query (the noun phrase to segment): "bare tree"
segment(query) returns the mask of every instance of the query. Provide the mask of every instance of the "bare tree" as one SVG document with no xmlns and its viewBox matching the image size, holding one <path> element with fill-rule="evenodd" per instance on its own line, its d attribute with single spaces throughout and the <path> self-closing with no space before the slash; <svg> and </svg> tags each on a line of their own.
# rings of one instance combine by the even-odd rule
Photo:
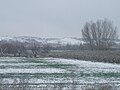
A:
<svg viewBox="0 0 120 90">
<path fill-rule="evenodd" d="M 4 54 L 7 49 L 7 47 L 3 45 L 0 45 L 0 55 L 3 56 L 4 56 Z"/>
<path fill-rule="evenodd" d="M 103 50 L 108 49 L 112 46 L 115 41 L 115 39 L 116 39 L 118 38 L 117 33 L 117 27 L 113 25 L 113 22 L 107 19 L 103 19 L 105 20 L 97 20 L 96 22 L 92 22 L 91 20 L 91 22 L 87 22 L 82 30 L 82 34 L 83 38 L 93 51 L 95 49 L 99 50 Z"/>
<path fill-rule="evenodd" d="M 31 46 L 32 55 L 36 58 L 38 54 L 41 50 L 41 48 L 39 44 L 37 44 L 33 43 L 32 48 Z"/>
<path fill-rule="evenodd" d="M 20 57 L 24 54 L 25 54 L 26 50 L 25 45 L 22 43 L 18 41 L 14 42 L 13 41 L 13 45 L 16 50 L 16 52 L 14 53 L 18 54 L 19 58 Z"/>
<path fill-rule="evenodd" d="M 49 53 L 51 47 L 47 44 L 44 44 L 42 48 L 42 53 Z"/>
</svg>

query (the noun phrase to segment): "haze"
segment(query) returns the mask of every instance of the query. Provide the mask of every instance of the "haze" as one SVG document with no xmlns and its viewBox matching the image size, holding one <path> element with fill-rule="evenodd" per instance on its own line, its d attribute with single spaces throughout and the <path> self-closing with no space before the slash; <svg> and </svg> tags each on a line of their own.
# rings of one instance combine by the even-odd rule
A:
<svg viewBox="0 0 120 90">
<path fill-rule="evenodd" d="M 81 37 L 81 30 L 86 21 L 91 21 L 91 20 L 95 21 L 96 19 L 100 19 L 107 18 L 113 21 L 114 23 L 118 28 L 119 31 L 120 25 L 120 10 L 119 12 L 120 6 L 120 0 L 0 0 L 0 36 L 7 36 L 5 35 L 12 36 L 28 36 L 47 37 Z"/>
</svg>

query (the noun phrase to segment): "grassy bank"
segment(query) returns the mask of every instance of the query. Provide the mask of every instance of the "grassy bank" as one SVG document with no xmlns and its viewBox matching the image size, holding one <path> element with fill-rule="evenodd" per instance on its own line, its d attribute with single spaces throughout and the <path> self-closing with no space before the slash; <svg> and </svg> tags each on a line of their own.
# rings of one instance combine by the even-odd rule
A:
<svg viewBox="0 0 120 90">
<path fill-rule="evenodd" d="M 60 52 L 56 51 L 58 52 L 50 52 L 49 55 L 50 57 L 59 58 L 73 59 L 77 59 L 89 61 L 100 62 L 116 63 L 120 63 L 120 51 L 64 51 Z"/>
</svg>

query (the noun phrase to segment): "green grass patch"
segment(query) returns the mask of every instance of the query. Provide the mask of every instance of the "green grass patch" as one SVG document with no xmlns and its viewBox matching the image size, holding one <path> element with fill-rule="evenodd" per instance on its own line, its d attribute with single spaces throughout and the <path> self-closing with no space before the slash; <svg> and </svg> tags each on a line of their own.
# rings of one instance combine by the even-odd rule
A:
<svg viewBox="0 0 120 90">
<path fill-rule="evenodd" d="M 0 78 L 26 78 L 24 77 L 29 78 L 48 78 L 52 77 L 57 78 L 62 78 L 71 77 L 71 73 L 32 73 L 34 74 L 30 73 L 8 73 L 6 74 L 0 74 Z"/>
<path fill-rule="evenodd" d="M 120 73 L 116 73 L 110 72 L 106 73 L 102 72 L 98 73 L 86 73 L 80 72 L 82 73 L 76 74 L 76 76 L 81 77 L 100 77 L 109 78 L 113 77 L 116 78 L 120 78 Z"/>
</svg>

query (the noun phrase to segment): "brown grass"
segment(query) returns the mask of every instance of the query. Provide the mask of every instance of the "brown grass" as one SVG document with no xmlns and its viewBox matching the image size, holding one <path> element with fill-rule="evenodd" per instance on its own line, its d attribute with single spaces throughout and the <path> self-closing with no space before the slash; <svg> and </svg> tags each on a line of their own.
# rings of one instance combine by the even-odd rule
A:
<svg viewBox="0 0 120 90">
<path fill-rule="evenodd" d="M 88 61 L 101 62 L 116 63 L 120 63 L 120 51 L 63 51 L 61 52 L 51 52 L 49 55 L 50 57 L 59 58 L 75 59 L 84 60 Z"/>
</svg>

